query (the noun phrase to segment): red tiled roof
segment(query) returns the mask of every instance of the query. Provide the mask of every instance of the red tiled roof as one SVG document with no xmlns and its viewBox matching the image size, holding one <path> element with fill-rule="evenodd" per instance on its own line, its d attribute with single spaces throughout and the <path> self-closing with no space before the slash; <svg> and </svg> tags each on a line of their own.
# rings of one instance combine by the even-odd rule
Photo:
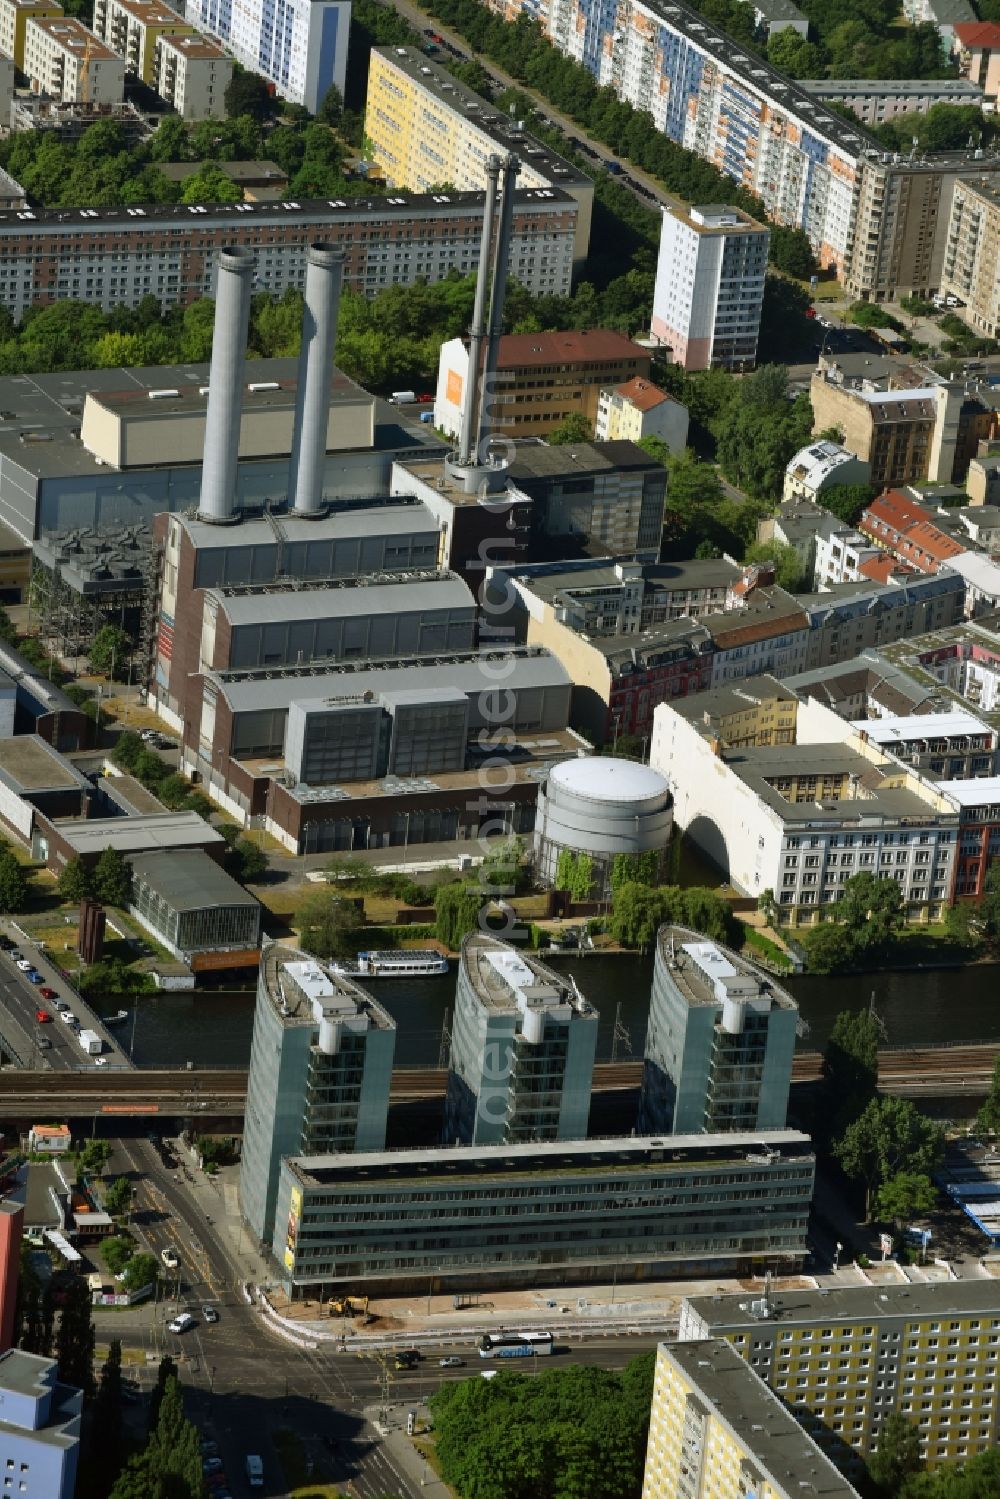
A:
<svg viewBox="0 0 1000 1499">
<path fill-rule="evenodd" d="M 902 563 L 895 558 L 888 555 L 882 555 L 876 558 L 871 558 L 859 566 L 859 573 L 871 580 L 881 583 L 888 583 L 895 577 L 901 575 L 911 575 L 915 574 L 915 569 L 908 564 Z"/>
<path fill-rule="evenodd" d="M 674 397 L 640 376 L 636 376 L 616 388 L 616 393 L 629 401 L 641 411 L 646 412 L 665 402 L 675 401 Z"/>
<path fill-rule="evenodd" d="M 504 369 L 531 366 L 543 366 L 564 363 L 580 363 L 640 358 L 651 359 L 651 352 L 616 331 L 603 329 L 580 331 L 504 335 L 500 340 L 499 367 Z"/>
<path fill-rule="evenodd" d="M 1000 49 L 1000 25 L 990 22 L 979 22 L 956 23 L 952 28 L 954 34 L 963 46 L 970 49 Z"/>
<path fill-rule="evenodd" d="M 888 490 L 871 502 L 864 512 L 859 523 L 859 531 L 924 572 L 933 573 L 941 563 L 964 552 L 967 548 L 947 535 L 930 521 L 923 510 L 897 490 Z"/>
</svg>

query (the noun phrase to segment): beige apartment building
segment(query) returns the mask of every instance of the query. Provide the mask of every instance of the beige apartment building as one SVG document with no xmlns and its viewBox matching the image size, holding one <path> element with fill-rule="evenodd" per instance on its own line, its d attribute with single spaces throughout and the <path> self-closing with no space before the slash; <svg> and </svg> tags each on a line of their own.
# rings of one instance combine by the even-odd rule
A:
<svg viewBox="0 0 1000 1499">
<path fill-rule="evenodd" d="M 391 47 L 371 50 L 364 130 L 389 185 L 421 192 L 448 185 L 463 192 L 486 188 L 485 164 L 491 155 L 515 154 L 522 164 L 517 183 L 520 188 L 558 189 L 569 194 L 578 204 L 573 264 L 581 266 L 588 253 L 594 185 L 583 173 L 525 130 L 523 123 L 499 111 L 415 48 Z"/>
<path fill-rule="evenodd" d="M 843 433 L 843 447 L 869 466 L 872 485 L 894 486 L 920 479 L 951 482 L 962 403 L 962 390 L 945 383 L 907 386 L 845 374 L 846 360 L 823 362 L 812 378 L 810 393 L 814 414 L 814 432 L 837 428 Z"/>
<path fill-rule="evenodd" d="M 152 87 L 184 119 L 190 121 L 225 118 L 225 93 L 232 76 L 233 62 L 216 43 L 201 35 L 164 34 L 158 38 L 154 54 Z"/>
<path fill-rule="evenodd" d="M 674 397 L 642 377 L 637 376 L 621 385 L 602 388 L 599 395 L 594 440 L 624 440 L 639 442 L 643 437 L 656 436 L 663 440 L 671 451 L 681 453 L 687 444 L 689 417 L 688 409 Z"/>
<path fill-rule="evenodd" d="M 24 54 L 27 22 L 31 19 L 59 17 L 63 14 L 63 6 L 56 0 L 0 0 L 0 53 L 12 60 L 17 68 L 24 72 Z"/>
<path fill-rule="evenodd" d="M 969 178 L 957 182 L 954 190 L 942 280 L 942 289 L 961 298 L 966 305 L 961 314 L 972 327 L 986 336 L 995 337 L 1000 326 L 1000 284 L 997 277 L 998 258 L 1000 254 L 1000 181 L 993 177 Z"/>
<path fill-rule="evenodd" d="M 116 104 L 124 99 L 125 62 L 74 17 L 59 16 L 48 18 L 30 18 L 26 26 L 23 72 L 27 74 L 33 92 L 46 94 L 65 103 L 85 103 L 91 105 Z"/>
</svg>

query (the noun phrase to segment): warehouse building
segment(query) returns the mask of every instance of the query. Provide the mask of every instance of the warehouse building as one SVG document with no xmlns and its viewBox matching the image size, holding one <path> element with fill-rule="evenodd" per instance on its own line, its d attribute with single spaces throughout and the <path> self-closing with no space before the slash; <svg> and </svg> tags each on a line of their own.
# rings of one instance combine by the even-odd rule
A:
<svg viewBox="0 0 1000 1499">
<path fill-rule="evenodd" d="M 261 934 L 261 905 L 202 849 L 180 850 L 131 856 L 128 861 L 132 877 L 130 912 L 176 957 L 196 972 L 234 967 L 258 966 Z"/>
<path fill-rule="evenodd" d="M 402 1294 L 605 1282 L 613 1270 L 619 1281 L 748 1273 L 770 1267 L 793 1271 L 803 1263 L 816 1162 L 808 1136 L 784 1130 L 765 1133 L 592 1140 L 446 1147 L 378 1153 L 286 1156 L 281 1162 L 272 1248 L 282 1286 L 290 1296 L 315 1296 L 321 1287 L 364 1285 L 368 1292 Z M 753 1215 L 745 1210 L 748 1196 L 756 1202 Z"/>
</svg>

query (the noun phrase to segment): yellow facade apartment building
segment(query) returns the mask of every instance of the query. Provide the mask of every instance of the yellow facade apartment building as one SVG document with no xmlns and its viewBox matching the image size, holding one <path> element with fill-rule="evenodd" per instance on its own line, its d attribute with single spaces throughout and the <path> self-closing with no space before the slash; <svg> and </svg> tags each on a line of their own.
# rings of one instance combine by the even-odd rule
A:
<svg viewBox="0 0 1000 1499">
<path fill-rule="evenodd" d="M 881 1422 L 895 1408 L 919 1429 L 922 1455 L 929 1468 L 961 1462 L 993 1446 L 997 1440 L 997 1382 L 1000 1363 L 1000 1287 L 994 1279 L 930 1283 L 779 1292 L 754 1302 L 746 1297 L 693 1297 L 682 1304 L 679 1331 L 681 1341 L 723 1337 L 788 1407 L 796 1411 L 806 1430 L 849 1474 L 860 1466 L 860 1458 L 876 1449 Z"/>
<path fill-rule="evenodd" d="M 657 1356 L 642 1499 L 784 1499 L 857 1499 L 857 1491 L 835 1467 L 776 1396 L 724 1339 L 659 1345 Z"/>
<path fill-rule="evenodd" d="M 486 187 L 486 163 L 489 155 L 517 154 L 521 164 L 517 187 L 569 194 L 577 204 L 573 258 L 575 270 L 583 265 L 588 253 L 593 203 L 593 181 L 540 140 L 526 133 L 522 123 L 498 110 L 414 47 L 388 47 L 371 49 L 365 119 L 365 137 L 369 141 L 377 163 L 390 186 L 423 193 L 434 190 L 481 191 Z"/>
</svg>

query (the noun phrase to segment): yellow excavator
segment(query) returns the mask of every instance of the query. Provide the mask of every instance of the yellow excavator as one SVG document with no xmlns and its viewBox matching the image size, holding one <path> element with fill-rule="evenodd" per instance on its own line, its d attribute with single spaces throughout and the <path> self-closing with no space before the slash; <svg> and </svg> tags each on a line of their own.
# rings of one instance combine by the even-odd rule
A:
<svg viewBox="0 0 1000 1499">
<path fill-rule="evenodd" d="M 361 1297 L 348 1295 L 340 1299 L 331 1297 L 329 1304 L 329 1316 L 345 1316 L 353 1315 L 368 1316 L 369 1300 L 368 1296 Z"/>
</svg>

